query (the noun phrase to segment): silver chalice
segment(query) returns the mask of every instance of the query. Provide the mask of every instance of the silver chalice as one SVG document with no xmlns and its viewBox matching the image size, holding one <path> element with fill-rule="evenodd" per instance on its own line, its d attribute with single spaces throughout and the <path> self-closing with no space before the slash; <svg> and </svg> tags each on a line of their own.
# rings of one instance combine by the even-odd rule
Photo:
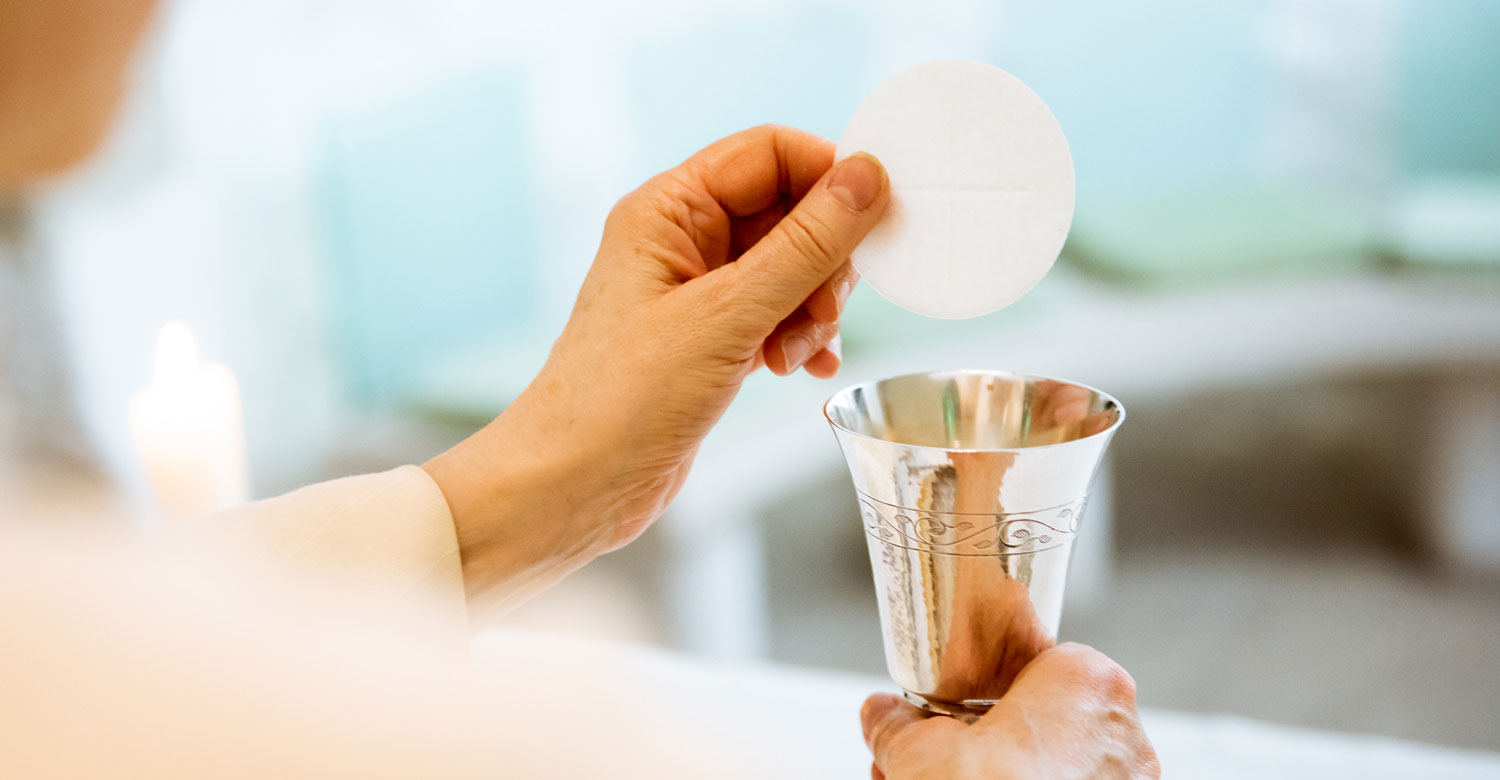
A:
<svg viewBox="0 0 1500 780">
<path fill-rule="evenodd" d="M 995 704 L 1027 662 L 1056 641 L 1071 548 L 1080 527 L 1088 492 L 1105 450 L 1126 414 L 1117 400 L 1090 387 L 1050 378 L 997 371 L 961 370 L 906 375 L 859 384 L 836 393 L 824 408 L 851 472 L 872 562 L 889 672 L 910 702 L 932 711 L 972 721 Z"/>
</svg>

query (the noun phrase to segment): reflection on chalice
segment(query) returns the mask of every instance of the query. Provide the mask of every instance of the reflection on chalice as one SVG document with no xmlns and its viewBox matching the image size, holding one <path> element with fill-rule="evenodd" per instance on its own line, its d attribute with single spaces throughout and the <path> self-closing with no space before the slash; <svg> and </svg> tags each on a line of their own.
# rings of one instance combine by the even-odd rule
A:
<svg viewBox="0 0 1500 780">
<path fill-rule="evenodd" d="M 856 385 L 834 395 L 824 408 L 851 471 L 872 561 L 889 671 L 914 705 L 969 720 L 985 712 L 1007 690 L 1022 666 L 1056 641 L 1069 555 L 1082 518 L 1089 485 L 1125 410 L 1113 397 L 1084 386 L 1045 378 L 993 371 L 954 371 L 909 375 Z"/>
</svg>

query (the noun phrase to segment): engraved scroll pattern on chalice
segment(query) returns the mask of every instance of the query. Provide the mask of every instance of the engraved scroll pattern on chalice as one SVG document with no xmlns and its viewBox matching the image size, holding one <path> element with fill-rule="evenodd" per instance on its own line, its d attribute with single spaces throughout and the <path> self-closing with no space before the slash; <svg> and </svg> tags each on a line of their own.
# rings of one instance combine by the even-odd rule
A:
<svg viewBox="0 0 1500 780">
<path fill-rule="evenodd" d="M 932 511 L 886 504 L 857 491 L 867 534 L 887 544 L 911 550 L 953 555 L 1000 555 L 1037 552 L 1071 542 L 1077 531 L 1081 501 L 1039 511 L 995 514 L 966 514 Z"/>
</svg>

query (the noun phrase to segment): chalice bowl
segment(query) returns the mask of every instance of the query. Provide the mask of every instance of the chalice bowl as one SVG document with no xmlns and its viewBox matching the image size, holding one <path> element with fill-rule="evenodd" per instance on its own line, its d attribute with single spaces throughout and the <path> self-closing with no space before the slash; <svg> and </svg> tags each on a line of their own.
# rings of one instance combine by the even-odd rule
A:
<svg viewBox="0 0 1500 780">
<path fill-rule="evenodd" d="M 913 705 L 968 721 L 976 720 L 1002 696 L 1026 662 L 1056 642 L 1071 549 L 1080 527 L 1088 492 L 1108 444 L 1124 418 L 1124 408 L 1111 396 L 1086 386 L 1049 378 L 997 371 L 963 370 L 906 375 L 859 384 L 836 393 L 824 407 L 851 473 L 872 563 L 889 673 Z"/>
</svg>

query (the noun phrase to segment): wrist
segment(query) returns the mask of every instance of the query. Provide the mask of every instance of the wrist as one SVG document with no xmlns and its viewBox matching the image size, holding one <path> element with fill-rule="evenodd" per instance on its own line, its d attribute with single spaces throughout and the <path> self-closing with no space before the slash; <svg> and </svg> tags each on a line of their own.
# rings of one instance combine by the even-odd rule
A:
<svg viewBox="0 0 1500 780">
<path fill-rule="evenodd" d="M 605 492 L 591 482 L 601 472 L 592 462 L 587 440 L 557 427 L 529 391 L 491 423 L 451 449 L 423 465 L 447 498 L 457 536 L 469 601 L 498 606 L 514 604 L 539 591 L 608 549 L 608 529 L 600 497 Z"/>
</svg>

